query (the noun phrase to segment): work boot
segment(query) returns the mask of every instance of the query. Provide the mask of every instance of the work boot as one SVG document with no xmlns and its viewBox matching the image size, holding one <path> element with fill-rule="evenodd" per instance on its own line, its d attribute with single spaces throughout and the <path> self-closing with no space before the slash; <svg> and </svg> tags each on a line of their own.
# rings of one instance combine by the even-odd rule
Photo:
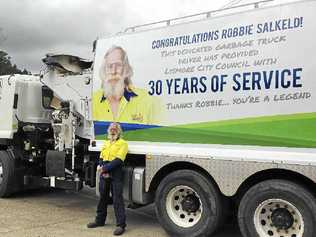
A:
<svg viewBox="0 0 316 237">
<path fill-rule="evenodd" d="M 95 228 L 100 227 L 106 225 L 103 223 L 92 222 L 87 224 L 87 228 Z"/>
<path fill-rule="evenodd" d="M 113 235 L 117 235 L 115 236 L 121 235 L 125 232 L 125 228 L 118 226 L 120 227 L 117 227 L 113 233 Z"/>
</svg>

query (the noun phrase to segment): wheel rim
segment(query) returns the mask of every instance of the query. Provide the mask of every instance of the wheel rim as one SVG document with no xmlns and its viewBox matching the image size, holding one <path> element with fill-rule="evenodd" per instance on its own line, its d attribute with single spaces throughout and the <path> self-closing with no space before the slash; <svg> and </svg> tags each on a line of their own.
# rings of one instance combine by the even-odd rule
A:
<svg viewBox="0 0 316 237">
<path fill-rule="evenodd" d="M 177 186 L 172 189 L 169 192 L 166 199 L 166 208 L 168 215 L 173 222 L 177 225 L 184 228 L 189 228 L 193 226 L 198 223 L 201 218 L 203 210 L 202 203 L 200 198 L 196 191 L 190 187 L 186 186 Z"/>
<path fill-rule="evenodd" d="M 269 199 L 260 204 L 255 211 L 254 220 L 256 230 L 260 237 L 297 237 L 302 237 L 304 232 L 304 221 L 302 215 L 296 207 L 292 204 L 287 201 L 280 199 Z"/>
<path fill-rule="evenodd" d="M 0 162 L 0 186 L 2 184 L 3 178 L 3 166 L 1 160 Z"/>
</svg>

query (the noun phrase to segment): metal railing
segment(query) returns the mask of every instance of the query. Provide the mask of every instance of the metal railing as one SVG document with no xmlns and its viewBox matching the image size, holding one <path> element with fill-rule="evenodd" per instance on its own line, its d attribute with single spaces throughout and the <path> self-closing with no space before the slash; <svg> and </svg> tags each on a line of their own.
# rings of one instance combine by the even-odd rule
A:
<svg viewBox="0 0 316 237">
<path fill-rule="evenodd" d="M 121 33 L 136 32 L 134 31 L 141 29 L 139 28 L 153 27 L 149 29 L 157 28 L 155 26 L 157 25 L 168 26 L 172 25 L 172 22 L 187 19 L 189 20 L 186 22 L 190 22 L 190 19 L 198 16 L 202 16 L 205 15 L 207 19 L 208 18 L 212 17 L 215 13 L 223 13 L 223 12 L 239 8 L 248 7 L 253 5 L 254 9 L 259 8 L 262 4 L 270 2 L 272 2 L 275 0 L 264 0 L 262 1 L 261 1 L 250 3 L 234 6 L 221 9 L 204 12 L 196 14 L 188 15 L 183 17 L 179 17 L 166 20 L 157 21 L 157 22 L 150 23 L 139 25 L 134 26 L 126 28 L 123 32 L 119 32 Z"/>
</svg>

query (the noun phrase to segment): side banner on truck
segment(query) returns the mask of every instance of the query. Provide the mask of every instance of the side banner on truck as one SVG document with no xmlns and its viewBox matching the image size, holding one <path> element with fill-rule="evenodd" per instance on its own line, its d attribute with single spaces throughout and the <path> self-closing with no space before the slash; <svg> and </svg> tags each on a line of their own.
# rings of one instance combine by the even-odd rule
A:
<svg viewBox="0 0 316 237">
<path fill-rule="evenodd" d="M 314 14 L 316 10 L 316 1 L 311 1 L 266 8 L 178 25 L 135 33 L 116 36 L 98 41 L 94 65 L 93 115 L 95 122 L 96 137 L 103 140 L 108 122 L 117 121 L 122 122 L 125 138 L 129 140 L 142 141 L 191 143 L 237 144 L 300 147 L 316 147 L 316 102 L 314 98 L 316 91 L 315 74 L 316 76 L 315 43 L 316 27 L 314 23 Z"/>
</svg>

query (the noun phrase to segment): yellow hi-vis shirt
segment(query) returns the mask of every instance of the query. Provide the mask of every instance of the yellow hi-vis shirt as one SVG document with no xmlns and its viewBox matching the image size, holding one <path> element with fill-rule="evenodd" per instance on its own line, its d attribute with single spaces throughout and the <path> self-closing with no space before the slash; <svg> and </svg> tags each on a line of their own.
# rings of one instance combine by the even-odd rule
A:
<svg viewBox="0 0 316 237">
<path fill-rule="evenodd" d="M 104 143 L 104 145 L 101 151 L 100 158 L 101 159 L 104 161 L 111 161 L 117 158 L 121 159 L 123 161 L 125 160 L 128 150 L 128 146 L 127 142 L 123 139 L 118 139 L 118 140 L 111 143 L 110 140 L 106 140 Z"/>
<path fill-rule="evenodd" d="M 98 121 L 105 121 L 142 124 L 158 124 L 159 120 L 158 116 L 161 109 L 159 103 L 154 102 L 156 98 L 151 96 L 143 89 L 136 88 L 132 88 L 132 91 L 125 90 L 124 95 L 120 100 L 119 107 L 118 116 L 114 119 L 112 112 L 111 107 L 107 99 L 103 95 L 103 91 L 101 90 L 96 91 L 93 95 L 93 120 Z"/>
</svg>

